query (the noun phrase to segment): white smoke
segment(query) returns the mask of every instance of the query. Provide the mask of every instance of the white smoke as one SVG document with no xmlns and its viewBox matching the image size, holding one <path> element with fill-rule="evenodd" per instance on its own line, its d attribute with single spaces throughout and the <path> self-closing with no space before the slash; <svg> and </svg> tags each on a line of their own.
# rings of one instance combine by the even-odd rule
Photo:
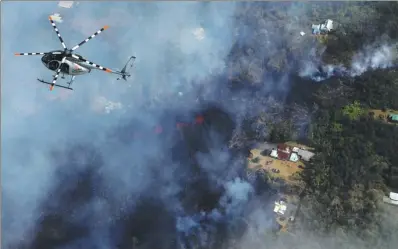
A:
<svg viewBox="0 0 398 249">
<path fill-rule="evenodd" d="M 118 102 L 114 102 L 105 98 L 106 97 L 100 96 L 98 96 L 94 98 L 94 99 L 91 106 L 94 111 L 102 113 L 109 113 L 115 110 L 118 110 L 123 108 L 123 107 L 122 103 Z"/>
<path fill-rule="evenodd" d="M 236 213 L 234 212 L 238 212 L 241 211 L 241 207 L 248 202 L 251 193 L 252 193 L 253 189 L 251 185 L 247 182 L 239 178 L 235 178 L 235 179 L 226 183 L 225 186 L 226 191 L 225 195 L 221 198 L 220 202 L 223 207 L 224 205 L 226 210 L 225 210 L 227 215 L 232 215 Z"/>
<path fill-rule="evenodd" d="M 337 65 L 329 64 L 324 64 L 311 61 L 304 63 L 303 67 L 299 71 L 299 76 L 305 78 L 310 78 L 318 82 L 322 81 L 334 76 L 338 77 L 342 76 L 349 77 L 354 77 L 359 76 L 366 72 L 371 70 L 392 68 L 396 66 L 397 53 L 394 45 L 387 45 L 386 44 L 379 46 L 370 46 L 366 47 L 361 51 L 355 54 L 352 58 L 349 69 L 341 64 Z"/>
<path fill-rule="evenodd" d="M 350 75 L 353 77 L 358 76 L 369 70 L 382 69 L 390 68 L 394 66 L 393 62 L 397 57 L 396 51 L 394 51 L 394 46 L 383 45 L 375 49 L 369 48 L 362 51 L 354 56 L 351 65 Z"/>
<path fill-rule="evenodd" d="M 96 174 L 104 181 L 99 184 L 104 187 L 107 197 L 115 210 L 122 213 L 136 203 L 134 198 L 143 192 L 156 192 L 155 187 L 148 188 L 160 182 L 153 179 L 153 171 L 165 171 L 157 178 L 170 182 L 175 182 L 172 165 L 162 166 L 155 170 L 151 162 L 171 146 L 167 136 L 161 138 L 148 136 L 141 140 L 130 137 L 132 128 L 123 135 L 128 144 L 115 137 L 114 143 L 106 141 L 117 131 L 119 126 L 130 125 L 129 119 L 138 119 L 135 129 L 150 130 L 152 125 L 157 124 L 162 117 L 163 110 L 171 108 L 191 110 L 197 105 L 195 101 L 180 103 L 181 99 L 170 98 L 172 93 L 183 92 L 185 98 L 196 89 L 189 82 L 208 76 L 224 67 L 224 60 L 233 43 L 230 24 L 236 4 L 170 3 L 90 3 L 83 3 L 77 8 L 63 12 L 64 22 L 58 25 L 66 44 L 70 46 L 79 42 L 102 25 L 113 27 L 91 41 L 78 51 L 100 64 L 111 67 L 124 64 L 127 55 L 137 54 L 137 65 L 132 86 L 110 84 L 115 78 L 97 72 L 82 77 L 74 83 L 76 87 L 72 95 L 48 99 L 48 90 L 34 82 L 37 77 L 43 78 L 52 76 L 35 57 L 14 58 L 12 53 L 2 53 L 2 60 L 9 61 L 3 72 L 2 99 L 3 189 L 3 235 L 2 247 L 6 248 L 24 238 L 24 243 L 29 243 L 43 216 L 40 210 L 44 204 L 64 210 L 63 205 L 58 205 L 58 198 L 48 198 L 50 191 L 69 191 L 69 186 L 74 186 L 78 174 L 74 172 L 80 167 L 87 169 L 90 163 L 71 162 L 69 158 L 59 159 L 54 157 L 52 150 L 62 150 L 72 144 L 86 143 L 95 144 L 104 161 L 96 166 Z M 3 36 L 2 45 L 6 51 L 47 51 L 61 46 L 47 18 L 48 14 L 53 13 L 57 3 L 23 3 L 11 2 L 3 6 L 2 19 L 15 24 L 11 27 L 2 25 Z M 99 222 L 106 224 L 114 209 L 109 210 L 99 201 L 93 200 L 92 206 L 101 206 L 101 208 L 90 210 L 89 206 L 75 207 L 85 225 L 93 226 Z M 173 195 L 180 187 L 168 183 L 162 190 L 162 195 Z M 64 184 L 54 172 L 73 175 Z M 196 28 L 204 26 L 206 33 L 198 32 L 200 40 L 191 32 Z M 107 236 L 107 231 L 93 231 L 98 240 Z M 157 102 L 154 113 L 147 112 L 147 103 Z M 24 73 L 14 71 L 20 67 L 25 68 Z M 21 36 L 34 37 L 38 39 L 21 39 Z M 16 17 L 5 13 L 21 13 Z M 64 162 L 68 167 L 56 167 Z M 110 113 L 110 115 L 98 115 L 98 113 Z M 21 26 L 29 32 L 22 32 Z M 61 190 L 55 189 L 61 183 Z M 25 90 L 15 91 L 16 87 Z M 56 94 L 62 90 L 57 89 Z"/>
</svg>

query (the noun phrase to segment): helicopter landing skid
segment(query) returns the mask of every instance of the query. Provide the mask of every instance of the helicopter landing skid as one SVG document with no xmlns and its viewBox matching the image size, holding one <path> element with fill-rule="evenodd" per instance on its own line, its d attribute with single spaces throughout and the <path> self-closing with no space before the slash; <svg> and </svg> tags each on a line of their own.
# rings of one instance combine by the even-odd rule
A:
<svg viewBox="0 0 398 249">
<path fill-rule="evenodd" d="M 44 84 L 47 84 L 51 86 L 54 86 L 70 90 L 74 90 L 73 89 L 69 87 L 70 85 L 69 83 L 68 86 L 66 86 L 55 84 L 48 82 L 45 81 L 40 79 L 37 79 L 38 81 Z"/>
</svg>

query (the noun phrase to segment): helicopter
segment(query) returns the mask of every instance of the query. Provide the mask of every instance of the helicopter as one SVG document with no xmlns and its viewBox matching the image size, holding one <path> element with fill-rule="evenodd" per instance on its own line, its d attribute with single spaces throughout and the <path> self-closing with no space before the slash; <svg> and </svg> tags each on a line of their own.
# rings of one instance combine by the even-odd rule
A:
<svg viewBox="0 0 398 249">
<path fill-rule="evenodd" d="M 103 71 L 109 73 L 115 74 L 120 76 L 117 80 L 124 79 L 126 82 L 128 77 L 132 76 L 126 71 L 133 67 L 133 63 L 136 58 L 134 55 L 130 57 L 121 71 L 115 71 L 92 62 L 73 52 L 84 44 L 95 37 L 102 32 L 106 30 L 110 26 L 105 26 L 71 49 L 68 49 L 51 15 L 49 18 L 50 22 L 60 41 L 64 49 L 65 50 L 56 50 L 48 52 L 28 53 L 15 53 L 16 56 L 29 55 L 43 55 L 41 59 L 42 63 L 50 70 L 55 72 L 52 82 L 47 82 L 41 79 L 37 79 L 39 82 L 50 85 L 50 91 L 52 91 L 54 87 L 58 87 L 70 90 L 72 90 L 71 85 L 74 81 L 75 77 L 81 75 L 90 73 L 94 69 Z M 61 78 L 65 79 L 65 75 L 72 76 L 65 87 L 65 85 L 56 84 L 59 74 L 62 74 Z"/>
</svg>

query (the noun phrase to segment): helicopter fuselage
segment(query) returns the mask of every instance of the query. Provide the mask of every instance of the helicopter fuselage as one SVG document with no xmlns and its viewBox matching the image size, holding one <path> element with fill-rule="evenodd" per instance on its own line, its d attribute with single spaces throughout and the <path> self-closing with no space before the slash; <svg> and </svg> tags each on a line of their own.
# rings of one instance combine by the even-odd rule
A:
<svg viewBox="0 0 398 249">
<path fill-rule="evenodd" d="M 40 82 L 49 85 L 51 91 L 55 87 L 59 87 L 71 90 L 74 90 L 70 87 L 76 76 L 90 73 L 92 69 L 95 69 L 121 76 L 116 80 L 122 79 L 126 80 L 131 75 L 126 70 L 128 63 L 136 58 L 135 56 L 131 56 L 121 71 L 116 70 L 112 70 L 108 68 L 92 62 L 73 52 L 74 51 L 102 32 L 110 27 L 106 25 L 84 40 L 70 49 L 66 45 L 53 19 L 53 16 L 49 16 L 49 21 L 61 44 L 64 49 L 45 52 L 14 53 L 15 56 L 36 56 L 41 55 L 41 61 L 48 70 L 55 71 L 55 73 L 51 82 L 40 79 L 37 80 Z M 64 78 L 65 75 L 71 76 L 70 82 L 67 82 L 67 86 L 56 84 L 58 77 Z M 133 67 L 131 63 L 130 68 Z"/>
<path fill-rule="evenodd" d="M 67 57 L 64 63 L 61 67 L 61 73 L 64 74 L 73 76 L 86 74 L 90 73 L 91 69 L 95 69 L 96 68 L 88 64 L 72 57 Z M 60 54 L 45 54 L 41 59 L 42 63 L 50 70 L 55 71 L 58 69 L 61 64 L 61 63 L 63 56 L 61 53 L 64 51 L 51 51 L 54 52 L 60 52 Z"/>
</svg>

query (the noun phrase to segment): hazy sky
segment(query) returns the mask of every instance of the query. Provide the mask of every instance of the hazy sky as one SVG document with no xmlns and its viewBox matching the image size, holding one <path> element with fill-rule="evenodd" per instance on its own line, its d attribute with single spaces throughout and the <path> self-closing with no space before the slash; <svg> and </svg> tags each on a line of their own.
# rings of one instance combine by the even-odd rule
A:
<svg viewBox="0 0 398 249">
<path fill-rule="evenodd" d="M 167 2 L 162 3 L 124 2 L 83 2 L 69 9 L 60 9 L 55 2 L 21 2 L 7 1 L 2 3 L 1 51 L 2 73 L 2 185 L 3 189 L 2 240 L 4 248 L 24 237 L 28 240 L 34 235 L 35 225 L 41 218 L 41 205 L 56 207 L 62 212 L 64 203 L 57 195 L 67 191 L 78 182 L 78 176 L 89 169 L 94 158 L 87 153 L 73 157 L 61 155 L 76 144 L 87 144 L 95 147 L 103 162 L 93 166 L 101 180 L 98 186 L 105 196 L 99 194 L 77 208 L 75 222 L 87 225 L 91 230 L 86 240 L 71 243 L 80 243 L 87 248 L 111 248 L 113 242 L 104 240 L 109 235 L 108 218 L 132 206 L 140 195 L 157 196 L 176 220 L 176 229 L 188 230 L 199 225 L 202 219 L 219 219 L 219 209 L 208 213 L 188 214 L 178 197 L 185 188 L 184 167 L 169 156 L 173 138 L 152 136 L 126 143 L 117 138 L 109 142 L 107 135 L 114 132 L 123 137 L 123 132 L 118 127 L 136 119 L 138 128 L 150 130 L 158 123 L 165 111 L 190 111 L 198 108 L 197 89 L 202 87 L 205 99 L 217 102 L 236 117 L 250 110 L 255 114 L 266 109 L 269 99 L 263 97 L 271 92 L 288 92 L 290 83 L 287 73 L 278 79 L 264 78 L 263 59 L 278 57 L 281 46 L 290 42 L 308 49 L 313 45 L 299 40 L 299 30 L 309 30 L 308 23 L 297 23 L 296 16 L 302 17 L 306 7 L 292 7 L 289 11 L 291 18 L 283 34 L 279 20 L 268 22 L 262 20 L 260 8 L 237 26 L 233 17 L 237 5 L 233 3 Z M 39 83 L 36 79 L 52 80 L 52 73 L 41 64 L 40 56 L 14 56 L 14 52 L 45 52 L 62 48 L 47 18 L 56 11 L 65 19 L 58 27 L 67 46 L 71 48 L 105 25 L 111 27 L 75 51 L 95 63 L 114 69 L 121 68 L 131 55 L 136 55 L 137 59 L 129 82 L 116 81 L 116 76 L 97 71 L 76 78 L 71 91 L 56 88 L 51 93 L 47 86 Z M 240 203 L 246 203 L 253 188 L 246 182 L 237 178 L 236 170 L 244 164 L 238 161 L 231 162 L 231 156 L 216 133 L 211 133 L 206 137 L 211 153 L 195 155 L 202 170 L 208 173 L 210 184 L 224 187 L 225 192 L 219 203 L 229 214 L 239 210 Z M 209 79 L 225 69 L 225 59 L 235 42 L 242 46 L 249 44 L 253 51 L 245 50 L 245 56 L 237 59 L 236 70 L 252 69 L 252 73 L 259 79 L 259 86 L 255 92 L 243 91 L 231 97 L 228 91 L 215 91 L 215 87 L 226 90 L 222 83 L 216 84 Z M 247 219 L 256 229 L 248 234 L 250 244 L 253 235 L 269 226 L 270 218 L 265 207 L 253 203 Z M 369 53 L 360 56 L 365 69 L 389 65 L 390 57 L 382 53 Z M 98 100 L 103 98 L 122 104 L 123 108 L 108 114 L 98 112 Z M 205 39 L 197 40 L 193 32 L 202 26 Z M 312 74 L 316 67 L 310 67 L 305 74 Z M 375 54 L 382 59 L 368 60 Z M 243 31 L 237 36 L 236 27 Z"/>
<path fill-rule="evenodd" d="M 128 192 L 146 183 L 142 182 L 132 186 L 137 169 L 125 169 L 126 161 L 131 161 L 132 153 L 141 153 L 144 148 L 152 152 L 160 149 L 156 141 L 134 144 L 129 148 L 120 148 L 110 153 L 111 148 L 102 146 L 99 138 L 117 124 L 130 117 L 141 119 L 144 124 L 153 125 L 157 122 L 157 117 L 146 114 L 143 107 L 153 102 L 159 106 L 159 116 L 164 108 L 171 107 L 190 109 L 195 107 L 195 101 L 189 101 L 182 105 L 175 100 L 178 90 L 188 95 L 192 88 L 191 79 L 200 80 L 224 67 L 223 59 L 231 47 L 231 17 L 235 5 L 230 3 L 166 3 L 100 2 L 96 3 L 82 2 L 71 9 L 59 9 L 56 2 L 3 2 L 2 7 L 2 151 L 3 217 L 3 242 L 7 243 L 15 240 L 30 229 L 39 216 L 38 207 L 58 181 L 54 171 L 75 171 L 79 169 L 59 169 L 51 158 L 53 149 L 61 149 L 75 143 L 88 142 L 102 148 L 112 165 L 101 170 L 108 174 L 109 187 Z M 58 11 L 64 19 L 63 23 L 57 25 L 69 49 L 105 25 L 111 27 L 75 51 L 94 62 L 110 68 L 121 68 L 130 55 L 137 57 L 133 75 L 128 83 L 117 81 L 115 76 L 98 71 L 77 78 L 73 85 L 74 92 L 56 88 L 51 93 L 47 86 L 37 82 L 36 78 L 51 80 L 52 73 L 43 66 L 39 56 L 14 57 L 14 52 L 44 52 L 62 48 L 48 20 L 48 15 Z M 125 109 L 109 116 L 96 113 L 92 105 L 99 96 L 122 103 Z M 205 38 L 199 42 L 191 32 L 200 27 L 205 27 Z M 134 159 L 138 167 L 144 167 L 140 163 L 142 159 Z M 124 180 L 126 185 L 120 185 Z"/>
</svg>

